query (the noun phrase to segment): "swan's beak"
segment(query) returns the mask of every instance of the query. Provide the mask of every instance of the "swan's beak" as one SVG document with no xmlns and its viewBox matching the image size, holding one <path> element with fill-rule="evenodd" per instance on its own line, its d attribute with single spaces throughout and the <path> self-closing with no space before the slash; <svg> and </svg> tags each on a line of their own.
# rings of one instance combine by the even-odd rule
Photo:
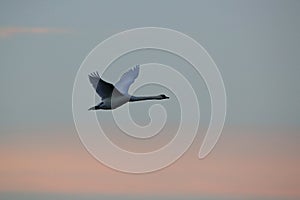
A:
<svg viewBox="0 0 300 200">
<path fill-rule="evenodd" d="M 169 99 L 169 97 L 163 94 L 159 95 L 163 98 L 161 99 Z"/>
</svg>

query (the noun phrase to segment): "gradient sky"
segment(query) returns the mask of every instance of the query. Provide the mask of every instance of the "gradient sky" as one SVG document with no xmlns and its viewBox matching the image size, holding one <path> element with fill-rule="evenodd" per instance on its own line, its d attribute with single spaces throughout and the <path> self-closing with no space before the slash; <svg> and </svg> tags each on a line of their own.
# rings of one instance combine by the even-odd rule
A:
<svg viewBox="0 0 300 200">
<path fill-rule="evenodd" d="M 299 123 L 300 115 L 300 57 L 300 1 L 258 1 L 105 1 L 0 1 L 0 89 L 1 93 L 0 118 L 0 199 L 68 199 L 81 198 L 91 199 L 108 198 L 115 199 L 147 197 L 160 199 L 188 197 L 193 198 L 229 199 L 245 197 L 256 199 L 300 199 L 300 161 L 299 157 L 300 127 Z M 106 167 L 95 160 L 86 152 L 75 131 L 71 110 L 73 81 L 80 65 L 89 52 L 99 43 L 113 34 L 132 28 L 154 26 L 175 29 L 188 35 L 196 40 L 207 50 L 218 66 L 224 80 L 228 101 L 227 121 L 221 139 L 211 154 L 203 160 L 198 160 L 197 155 L 203 136 L 201 131 L 188 153 L 171 166 L 158 172 L 142 175 L 132 175 L 120 173 Z M 133 53 L 115 63 L 120 72 L 136 63 L 155 61 L 171 65 L 182 64 L 179 60 L 165 53 L 150 51 Z M 203 82 L 191 77 L 191 82 L 199 82 L 197 95 L 201 97 L 202 117 L 204 125 L 209 118 L 209 97 Z M 112 81 L 118 80 L 119 75 L 108 72 L 106 77 Z M 146 115 L 135 113 L 141 124 L 148 119 Z"/>
</svg>

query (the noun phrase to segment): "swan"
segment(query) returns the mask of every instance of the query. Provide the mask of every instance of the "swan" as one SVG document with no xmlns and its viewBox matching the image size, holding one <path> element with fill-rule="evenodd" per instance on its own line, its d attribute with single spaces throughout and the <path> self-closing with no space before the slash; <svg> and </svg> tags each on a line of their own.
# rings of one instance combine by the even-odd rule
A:
<svg viewBox="0 0 300 200">
<path fill-rule="evenodd" d="M 114 85 L 105 81 L 99 76 L 98 72 L 94 72 L 88 75 L 89 80 L 96 92 L 101 98 L 101 102 L 95 106 L 88 109 L 89 110 L 100 110 L 98 109 L 107 110 L 111 110 L 119 107 L 128 102 L 132 102 L 150 100 L 158 100 L 169 99 L 169 97 L 163 94 L 158 95 L 154 96 L 133 96 L 128 94 L 129 87 L 130 87 L 138 76 L 140 68 L 138 64 L 136 66 L 123 74 L 118 82 Z"/>
</svg>

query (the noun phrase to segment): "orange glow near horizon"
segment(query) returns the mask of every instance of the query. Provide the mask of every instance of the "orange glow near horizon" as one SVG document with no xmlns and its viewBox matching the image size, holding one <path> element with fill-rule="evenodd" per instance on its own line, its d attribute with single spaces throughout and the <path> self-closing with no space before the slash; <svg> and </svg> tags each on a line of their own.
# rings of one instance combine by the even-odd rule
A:
<svg viewBox="0 0 300 200">
<path fill-rule="evenodd" d="M 162 170 L 152 173 L 137 175 L 118 172 L 107 167 L 97 161 L 88 153 L 75 135 L 65 137 L 61 140 L 52 139 L 46 138 L 37 138 L 33 140 L 18 142 L 11 140 L 0 147 L 0 157 L 2 161 L 0 167 L 0 191 L 5 192 L 40 192 L 73 193 L 123 194 L 136 195 L 212 195 L 233 196 L 290 197 L 300 197 L 300 163 L 296 155 L 299 148 L 296 142 L 298 138 L 297 134 L 288 138 L 274 136 L 270 142 L 267 136 L 258 138 L 240 134 L 239 136 L 223 136 L 211 154 L 203 160 L 197 159 L 197 153 L 200 143 L 196 141 L 188 152 L 174 164 Z M 286 143 L 290 144 L 287 150 Z"/>
</svg>

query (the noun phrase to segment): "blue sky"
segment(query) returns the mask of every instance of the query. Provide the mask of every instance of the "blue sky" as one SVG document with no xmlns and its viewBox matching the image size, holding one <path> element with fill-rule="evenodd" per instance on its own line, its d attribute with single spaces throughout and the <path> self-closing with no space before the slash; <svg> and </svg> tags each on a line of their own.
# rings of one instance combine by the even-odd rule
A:
<svg viewBox="0 0 300 200">
<path fill-rule="evenodd" d="M 107 2 L 93 1 L 73 1 L 71 7 L 69 1 L 28 1 L 24 2 L 10 1 L 2 1 L 0 27 L 4 30 L 8 28 L 45 28 L 51 29 L 45 33 L 20 32 L 9 36 L 0 38 L 1 66 L 1 91 L 3 95 L 1 103 L 1 126 L 17 125 L 24 126 L 38 122 L 42 124 L 63 123 L 72 123 L 71 115 L 70 98 L 75 74 L 84 58 L 93 47 L 111 35 L 132 28 L 150 26 L 154 26 L 170 28 L 180 31 L 194 38 L 207 49 L 221 71 L 225 84 L 228 96 L 228 123 L 235 125 L 262 125 L 298 126 L 299 113 L 299 89 L 298 85 L 299 63 L 298 55 L 299 51 L 299 24 L 298 15 L 299 3 L 295 1 L 243 1 L 175 2 L 111 1 Z M 20 84 L 25 88 L 20 91 Z M 28 118 L 30 112 L 32 117 Z"/>
</svg>

